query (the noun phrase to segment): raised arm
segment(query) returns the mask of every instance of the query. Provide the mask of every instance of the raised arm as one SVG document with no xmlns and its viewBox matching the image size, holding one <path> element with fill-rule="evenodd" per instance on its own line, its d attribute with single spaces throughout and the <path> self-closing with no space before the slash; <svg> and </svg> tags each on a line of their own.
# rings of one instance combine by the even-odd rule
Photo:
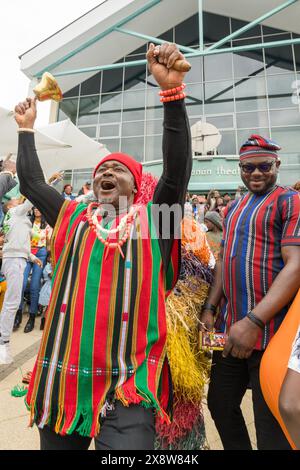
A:
<svg viewBox="0 0 300 470">
<path fill-rule="evenodd" d="M 175 233 L 179 235 L 180 224 L 183 213 L 186 192 L 191 173 L 192 165 L 191 138 L 189 124 L 186 112 L 185 105 L 183 100 L 177 100 L 172 102 L 164 103 L 163 148 L 163 172 L 154 194 L 153 201 L 155 205 L 159 205 L 165 204 L 169 206 L 179 205 L 180 217 L 169 218 L 170 223 L 170 227 L 167 228 L 169 235 L 162 233 L 162 219 L 156 220 L 159 224 L 158 231 L 160 238 L 160 247 L 165 267 L 167 269 L 170 259 Z M 185 58 L 180 52 L 175 44 L 164 44 L 157 48 L 151 43 L 147 55 L 149 69 L 155 79 L 162 90 L 167 90 L 179 87 L 182 85 L 185 73 L 176 71 L 172 67 L 176 60 Z"/>
<path fill-rule="evenodd" d="M 170 206 L 179 203 L 183 209 L 188 182 L 190 178 L 192 167 L 192 158 L 190 128 L 185 106 L 184 100 L 180 100 L 164 104 L 163 147 L 163 172 L 156 189 L 153 200 L 154 204 L 166 204 Z M 150 46 L 147 56 L 150 71 L 162 90 L 170 89 L 182 85 L 185 73 L 176 71 L 172 67 L 176 60 L 185 58 L 174 44 L 165 44 L 159 47 Z"/>
<path fill-rule="evenodd" d="M 46 183 L 42 169 L 36 152 L 33 129 L 36 118 L 36 101 L 28 97 L 26 101 L 16 106 L 15 111 L 15 118 L 19 127 L 19 142 L 17 162 L 17 172 L 20 183 L 20 191 L 25 196 L 36 206 L 45 217 L 49 224 L 54 227 L 60 210 L 64 200 L 60 194 Z"/>
</svg>

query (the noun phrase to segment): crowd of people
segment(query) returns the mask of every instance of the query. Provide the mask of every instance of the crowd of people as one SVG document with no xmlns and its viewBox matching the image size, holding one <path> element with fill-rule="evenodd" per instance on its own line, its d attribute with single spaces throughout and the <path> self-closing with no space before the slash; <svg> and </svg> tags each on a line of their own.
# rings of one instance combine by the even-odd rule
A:
<svg viewBox="0 0 300 470">
<path fill-rule="evenodd" d="M 251 387 L 258 449 L 263 450 L 299 448 L 300 420 L 298 402 L 290 402 L 297 389 L 300 395 L 300 334 L 296 332 L 289 372 L 281 399 L 281 407 L 288 433 L 283 431 L 265 401 L 259 375 L 261 360 L 272 338 L 280 328 L 300 287 L 300 209 L 299 186 L 281 187 L 277 182 L 280 167 L 279 146 L 275 141 L 254 134 L 241 146 L 239 163 L 243 185 L 231 194 L 212 189 L 208 194 L 190 195 L 187 190 L 192 168 L 191 136 L 184 101 L 184 71 L 175 70 L 174 64 L 185 59 L 174 44 L 157 47 L 151 44 L 147 53 L 149 70 L 161 90 L 160 97 L 164 110 L 163 139 L 163 174 L 155 186 L 143 177 L 141 164 L 126 154 L 114 153 L 101 160 L 95 168 L 92 183 L 87 182 L 76 197 L 70 184 L 65 185 L 61 195 L 53 186 L 57 173 L 46 183 L 34 144 L 34 126 L 36 118 L 36 101 L 29 98 L 15 107 L 15 118 L 19 128 L 19 145 L 17 166 L 7 160 L 0 176 L 0 198 L 15 185 L 14 175 L 18 173 L 21 196 L 3 204 L 2 245 L 2 269 L 7 285 L 0 317 L 0 364 L 12 362 L 9 346 L 13 332 L 22 322 L 24 295 L 27 289 L 30 295 L 29 316 L 24 332 L 32 332 L 40 305 L 42 309 L 41 327 L 44 331 L 26 399 L 31 425 L 36 424 L 40 433 L 41 449 L 87 449 L 94 437 L 96 449 L 153 449 L 156 431 L 163 442 L 171 424 L 173 399 L 176 395 L 175 414 L 193 435 L 184 442 L 199 442 L 199 421 L 193 421 L 193 429 L 188 428 L 189 412 L 197 402 L 188 376 L 203 382 L 194 339 L 189 350 L 191 362 L 183 361 L 172 348 L 182 327 L 182 341 L 189 341 L 189 331 L 197 327 L 204 333 L 216 331 L 225 340 L 224 350 L 213 350 L 208 395 L 208 406 L 226 450 L 250 450 L 251 444 L 240 405 L 247 388 Z M 157 216 L 157 208 L 177 206 L 180 216 L 166 212 Z M 177 362 L 182 362 L 181 378 L 173 391 L 172 376 L 176 375 Z M 197 319 L 188 318 L 188 309 L 199 308 Z M 172 339 L 168 344 L 167 338 L 175 322 Z M 292 370 L 293 393 L 289 390 Z M 194 397 L 189 401 L 178 397 Z M 191 391 L 185 395 L 184 386 Z M 201 284 L 201 296 L 197 296 Z"/>
</svg>

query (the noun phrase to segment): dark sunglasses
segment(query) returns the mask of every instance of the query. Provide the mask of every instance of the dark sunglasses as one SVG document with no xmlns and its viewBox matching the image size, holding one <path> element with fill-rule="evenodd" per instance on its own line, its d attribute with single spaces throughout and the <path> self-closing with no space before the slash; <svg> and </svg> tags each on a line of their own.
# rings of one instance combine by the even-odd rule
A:
<svg viewBox="0 0 300 470">
<path fill-rule="evenodd" d="M 246 163 L 244 164 L 240 163 L 239 165 L 242 171 L 245 173 L 251 174 L 252 173 L 257 169 L 261 172 L 264 173 L 268 173 L 272 168 L 275 163 L 275 161 L 271 162 L 264 162 L 256 165 L 251 163 Z"/>
</svg>

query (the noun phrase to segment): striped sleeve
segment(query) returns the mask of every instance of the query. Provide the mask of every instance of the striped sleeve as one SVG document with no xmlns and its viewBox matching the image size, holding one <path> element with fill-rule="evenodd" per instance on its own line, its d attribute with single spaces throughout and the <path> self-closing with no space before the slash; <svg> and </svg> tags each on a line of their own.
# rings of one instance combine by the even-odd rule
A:
<svg viewBox="0 0 300 470">
<path fill-rule="evenodd" d="M 59 213 L 53 232 L 51 240 L 51 255 L 53 266 L 54 268 L 57 263 L 61 253 L 65 245 L 70 222 L 71 218 L 75 211 L 78 206 L 78 203 L 74 201 L 70 202 L 71 201 L 66 200 L 63 204 Z"/>
<path fill-rule="evenodd" d="M 228 215 L 230 207 L 230 206 L 227 205 L 223 213 L 223 233 L 221 243 L 221 247 L 224 247 L 226 235 L 226 219 Z"/>
<path fill-rule="evenodd" d="M 289 192 L 281 196 L 279 206 L 281 208 L 282 228 L 281 246 L 285 246 L 300 245 L 300 194 L 292 192 Z"/>
</svg>

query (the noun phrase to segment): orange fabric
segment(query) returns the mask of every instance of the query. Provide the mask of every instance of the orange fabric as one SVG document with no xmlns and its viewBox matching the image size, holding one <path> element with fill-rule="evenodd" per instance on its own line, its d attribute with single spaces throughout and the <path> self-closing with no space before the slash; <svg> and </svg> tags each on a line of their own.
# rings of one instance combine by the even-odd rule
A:
<svg viewBox="0 0 300 470">
<path fill-rule="evenodd" d="M 262 358 L 260 369 L 260 381 L 262 390 L 265 400 L 273 414 L 279 423 L 293 449 L 297 449 L 289 434 L 280 414 L 279 407 L 279 397 L 282 385 L 288 368 L 288 364 L 292 349 L 293 342 L 295 338 L 300 322 L 300 289 L 296 297 L 279 329 L 270 342 Z"/>
<path fill-rule="evenodd" d="M 0 312 L 1 312 L 4 300 L 5 293 L 7 288 L 7 284 L 6 281 L 2 281 L 1 283 L 0 281 Z"/>
</svg>

